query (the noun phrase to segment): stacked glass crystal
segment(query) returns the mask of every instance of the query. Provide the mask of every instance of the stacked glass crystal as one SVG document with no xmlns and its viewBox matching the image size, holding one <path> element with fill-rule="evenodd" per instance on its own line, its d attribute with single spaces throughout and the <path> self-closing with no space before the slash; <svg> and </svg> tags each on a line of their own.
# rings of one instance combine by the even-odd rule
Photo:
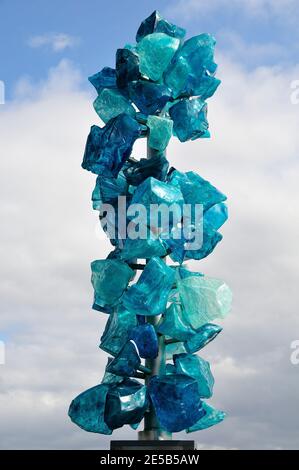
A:
<svg viewBox="0 0 299 470">
<path fill-rule="evenodd" d="M 166 156 L 166 149 L 172 134 L 182 142 L 210 137 L 206 100 L 212 96 L 221 82 L 215 76 L 217 66 L 214 60 L 215 39 L 210 34 L 201 34 L 185 40 L 185 30 L 165 20 L 156 10 L 138 28 L 135 44 L 129 44 L 116 52 L 115 68 L 106 67 L 88 79 L 99 93 L 94 103 L 95 111 L 103 122 L 103 127 L 93 125 L 87 140 L 82 167 L 98 176 L 92 195 L 93 208 L 99 212 L 101 224 L 114 249 L 106 259 L 93 261 L 91 265 L 94 294 L 93 309 L 108 315 L 106 327 L 100 341 L 100 348 L 110 355 L 102 382 L 78 395 L 70 404 L 69 417 L 80 427 L 89 432 L 109 434 L 126 424 L 136 429 L 147 414 L 154 413 L 160 428 L 169 433 L 185 430 L 189 432 L 205 429 L 222 421 L 226 414 L 207 403 L 213 394 L 214 379 L 208 362 L 195 353 L 206 347 L 223 329 L 212 322 L 217 318 L 222 319 L 229 313 L 232 297 L 230 289 L 223 281 L 188 270 L 184 262 L 191 259 L 200 260 L 208 256 L 222 239 L 219 229 L 227 219 L 226 196 L 194 171 L 184 173 L 169 166 Z M 147 137 L 150 158 L 135 159 L 131 156 L 135 140 Z M 160 369 L 154 373 L 148 365 L 153 363 L 160 355 Z M 139 269 L 143 270 L 138 280 L 134 280 Z M 199 234 L 197 243 L 191 242 Z M 167 220 L 162 216 L 167 211 Z"/>
</svg>

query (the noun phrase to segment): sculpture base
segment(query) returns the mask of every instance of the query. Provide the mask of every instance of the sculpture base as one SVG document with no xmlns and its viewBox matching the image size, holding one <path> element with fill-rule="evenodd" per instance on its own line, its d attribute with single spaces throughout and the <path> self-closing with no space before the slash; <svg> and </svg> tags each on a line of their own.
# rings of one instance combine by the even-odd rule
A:
<svg viewBox="0 0 299 470">
<path fill-rule="evenodd" d="M 194 441 L 185 440 L 126 440 L 122 441 L 110 441 L 110 450 L 115 451 L 148 450 L 178 450 L 176 451 L 196 450 L 195 443 Z"/>
</svg>

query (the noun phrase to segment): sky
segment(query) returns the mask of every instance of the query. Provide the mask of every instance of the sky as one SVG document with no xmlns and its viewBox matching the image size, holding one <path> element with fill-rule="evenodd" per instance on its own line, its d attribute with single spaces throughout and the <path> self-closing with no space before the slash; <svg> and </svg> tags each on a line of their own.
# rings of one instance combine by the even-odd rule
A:
<svg viewBox="0 0 299 470">
<path fill-rule="evenodd" d="M 223 332 L 201 355 L 210 362 L 216 382 L 212 404 L 228 412 L 228 418 L 218 426 L 192 435 L 201 449 L 299 449 L 299 366 L 291 363 L 291 343 L 299 338 L 298 297 L 298 248 L 299 105 L 294 98 L 294 83 L 299 80 L 298 31 L 299 3 L 295 0 L 196 0 L 103 2 L 99 0 L 71 1 L 0 0 L 0 78 L 5 86 L 5 104 L 0 104 L 0 214 L 3 221 L 0 233 L 1 275 L 0 280 L 0 342 L 5 345 L 5 364 L 0 364 L 0 449 L 108 449 L 110 437 L 86 433 L 69 421 L 67 412 L 70 401 L 80 392 L 99 383 L 106 363 L 106 354 L 97 348 L 106 319 L 105 315 L 91 310 L 90 261 L 106 257 L 110 250 L 109 242 L 102 237 L 89 201 L 95 177 L 80 167 L 87 134 L 91 125 L 100 123 L 91 105 L 95 95 L 86 78 L 106 65 L 113 66 L 115 50 L 132 41 L 141 21 L 156 8 L 170 20 L 186 28 L 188 37 L 205 31 L 214 34 L 217 40 L 218 75 L 223 83 L 209 103 L 210 139 L 184 143 L 172 139 L 167 153 L 171 164 L 182 171 L 195 170 L 227 195 L 230 217 L 222 231 L 224 237 L 211 256 L 200 262 L 191 262 L 190 267 L 226 281 L 235 294 L 231 315 L 222 322 Z M 135 438 L 136 434 L 127 427 L 113 433 L 113 439 Z M 145 146 L 139 141 L 133 150 L 136 156 L 144 156 Z M 174 437 L 190 439 L 191 435 L 181 433 Z"/>
</svg>

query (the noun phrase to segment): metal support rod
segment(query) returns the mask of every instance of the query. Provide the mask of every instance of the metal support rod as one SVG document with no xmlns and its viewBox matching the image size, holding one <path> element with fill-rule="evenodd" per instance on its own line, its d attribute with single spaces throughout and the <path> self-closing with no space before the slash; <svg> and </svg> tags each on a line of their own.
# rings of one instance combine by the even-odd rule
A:
<svg viewBox="0 0 299 470">
<path fill-rule="evenodd" d="M 162 429 L 161 428 L 157 419 L 155 411 L 152 404 L 150 404 L 150 410 L 145 414 L 144 423 L 144 430 L 138 433 L 139 440 L 172 440 L 172 434 Z M 165 339 L 163 335 L 158 335 L 158 343 L 159 349 L 158 356 L 154 359 L 148 359 L 145 363 L 146 368 L 151 370 L 150 374 L 145 377 L 145 385 L 148 385 L 150 378 L 156 375 L 165 373 L 166 358 L 165 355 Z M 147 136 L 147 158 L 151 158 L 157 155 L 159 152 L 149 147 L 148 138 Z M 156 316 L 151 316 L 147 317 L 147 322 L 155 326 L 157 325 L 160 319 L 160 315 Z"/>
</svg>

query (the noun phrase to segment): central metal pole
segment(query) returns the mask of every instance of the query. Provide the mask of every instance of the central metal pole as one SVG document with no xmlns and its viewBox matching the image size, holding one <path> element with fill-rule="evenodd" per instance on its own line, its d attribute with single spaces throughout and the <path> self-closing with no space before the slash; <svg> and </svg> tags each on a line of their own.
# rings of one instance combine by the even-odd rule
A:
<svg viewBox="0 0 299 470">
<path fill-rule="evenodd" d="M 161 428 L 157 419 L 155 411 L 151 403 L 149 411 L 145 413 L 144 422 L 144 430 L 138 433 L 138 440 L 172 440 L 172 434 L 162 429 Z M 147 386 L 151 378 L 156 375 L 161 375 L 165 373 L 166 358 L 165 345 L 165 337 L 162 335 L 158 335 L 158 356 L 154 359 L 146 359 L 145 364 L 146 368 L 150 369 L 151 373 L 146 375 L 145 384 Z M 151 158 L 159 154 L 159 152 L 149 146 L 149 141 L 147 136 L 147 158 Z M 158 315 L 156 316 L 150 316 L 146 318 L 147 322 L 156 327 L 161 317 L 162 316 Z"/>
</svg>

